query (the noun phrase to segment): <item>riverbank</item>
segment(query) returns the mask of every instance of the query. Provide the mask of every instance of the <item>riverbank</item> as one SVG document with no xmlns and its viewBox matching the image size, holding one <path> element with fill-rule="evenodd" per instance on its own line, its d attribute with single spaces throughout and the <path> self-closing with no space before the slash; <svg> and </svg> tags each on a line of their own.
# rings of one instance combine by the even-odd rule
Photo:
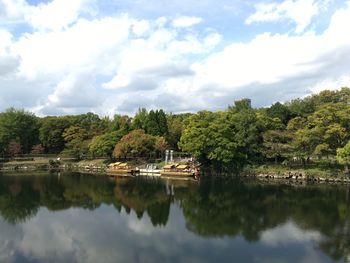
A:
<svg viewBox="0 0 350 263">
<path fill-rule="evenodd" d="M 350 183 L 350 179 L 348 175 L 345 174 L 340 166 L 314 165 L 309 165 L 304 167 L 300 166 L 290 166 L 282 165 L 266 164 L 264 165 L 254 165 L 246 166 L 239 175 L 246 177 L 254 177 L 266 180 L 288 180 L 307 181 L 331 183 Z M 77 161 L 70 159 L 61 159 L 61 160 L 45 158 L 36 159 L 23 161 L 12 161 L 0 163 L 0 171 L 27 171 L 50 170 L 67 170 L 78 171 L 101 174 L 105 172 L 110 161 L 109 159 L 103 159 L 83 160 Z M 137 164 L 141 166 L 143 164 Z"/>
<path fill-rule="evenodd" d="M 41 158 L 39 159 L 28 160 L 22 161 L 14 161 L 4 162 L 0 163 L 0 171 L 14 171 L 16 170 L 23 171 L 27 170 L 31 171 L 38 170 L 48 170 L 52 169 L 65 170 L 92 170 L 103 171 L 107 168 L 108 160 L 104 159 L 86 160 L 76 161 L 72 159 L 59 159 L 61 160 L 45 158 Z"/>
<path fill-rule="evenodd" d="M 291 166 L 270 164 L 268 165 L 253 165 L 245 167 L 242 173 L 245 176 L 251 176 L 259 178 L 267 179 L 288 180 L 299 180 L 319 182 L 329 182 L 350 183 L 350 179 L 349 175 L 345 174 L 341 166 L 333 165 L 333 166 L 321 164 L 317 165 L 297 166 L 299 165 Z"/>
</svg>

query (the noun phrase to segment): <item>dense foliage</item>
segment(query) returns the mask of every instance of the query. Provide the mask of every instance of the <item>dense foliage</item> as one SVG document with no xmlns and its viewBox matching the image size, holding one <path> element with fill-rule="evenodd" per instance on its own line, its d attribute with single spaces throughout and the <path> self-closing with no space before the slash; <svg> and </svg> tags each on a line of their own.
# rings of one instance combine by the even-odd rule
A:
<svg viewBox="0 0 350 263">
<path fill-rule="evenodd" d="M 266 108 L 255 109 L 250 107 L 250 100 L 245 99 L 237 101 L 226 109 L 218 112 L 202 111 L 195 114 L 167 114 L 162 110 L 149 110 L 142 108 L 132 117 L 116 114 L 113 118 L 107 117 L 102 118 L 95 114 L 90 113 L 72 116 L 50 116 L 42 118 L 37 117 L 32 113 L 11 108 L 0 114 L 0 154 L 8 156 L 14 156 L 20 154 L 41 153 L 64 154 L 77 157 L 94 156 L 112 156 L 114 149 L 114 156 L 131 156 L 135 157 L 156 155 L 161 156 L 165 149 L 173 149 L 177 151 L 183 151 L 191 154 L 202 162 L 222 164 L 239 167 L 248 163 L 271 161 L 280 162 L 293 160 L 305 164 L 311 160 L 326 160 L 340 163 L 348 166 L 349 158 L 345 157 L 346 145 L 350 139 L 350 88 L 343 88 L 336 91 L 327 91 L 301 99 L 297 99 L 284 103 L 278 102 Z"/>
</svg>

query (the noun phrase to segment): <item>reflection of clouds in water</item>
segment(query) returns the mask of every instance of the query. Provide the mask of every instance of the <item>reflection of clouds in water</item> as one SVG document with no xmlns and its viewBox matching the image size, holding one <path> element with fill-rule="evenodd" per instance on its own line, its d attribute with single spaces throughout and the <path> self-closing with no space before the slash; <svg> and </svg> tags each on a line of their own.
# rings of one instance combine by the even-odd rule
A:
<svg viewBox="0 0 350 263">
<path fill-rule="evenodd" d="M 273 256 L 269 255 L 260 257 L 255 259 L 255 263 L 282 263 L 295 262 L 295 258 L 291 254 L 289 258 L 289 253 L 294 253 L 298 250 L 293 251 L 293 247 L 302 246 L 305 251 L 302 255 L 299 255 L 298 262 L 313 263 L 317 263 L 326 261 L 324 258 L 322 261 L 321 255 L 316 252 L 314 246 L 313 247 L 314 242 L 321 241 L 322 237 L 320 233 L 316 231 L 312 231 L 301 229 L 293 222 L 289 221 L 275 228 L 264 231 L 261 235 L 260 240 L 261 243 L 268 247 L 281 250 L 282 252 L 280 256 Z"/>
<path fill-rule="evenodd" d="M 124 210 L 120 213 L 110 206 L 103 205 L 98 209 L 92 211 L 80 209 L 70 209 L 54 213 L 42 208 L 36 216 L 25 223 L 14 226 L 7 225 L 0 220 L 0 262 L 16 262 L 16 253 L 37 262 L 85 262 L 89 263 L 102 262 L 198 262 L 232 262 L 233 259 L 237 259 L 241 262 L 283 262 L 283 258 L 288 262 L 321 262 L 317 251 L 313 250 L 310 241 L 319 239 L 320 235 L 316 232 L 300 230 L 297 226 L 290 222 L 276 228 L 264 232 L 259 243 L 249 244 L 240 237 L 232 238 L 205 238 L 197 236 L 186 229 L 186 223 L 180 208 L 173 204 L 170 210 L 169 220 L 166 226 L 154 228 L 149 217 L 146 213 L 140 221 L 134 212 L 127 214 Z M 293 247 L 296 242 L 301 246 L 294 249 L 296 255 L 288 256 L 281 246 L 288 246 Z"/>
<path fill-rule="evenodd" d="M 277 247 L 276 246 L 284 245 L 292 243 L 300 243 L 312 241 L 319 241 L 323 238 L 320 233 L 316 231 L 312 231 L 300 229 L 294 222 L 288 222 L 284 224 L 275 228 L 264 231 L 261 235 L 260 242 L 264 243 L 265 245 Z"/>
<path fill-rule="evenodd" d="M 128 221 L 127 225 L 130 230 L 136 233 L 136 234 L 149 236 L 153 231 L 154 229 L 152 224 L 148 217 L 142 220 L 139 220 L 139 219 L 132 216 Z"/>
<path fill-rule="evenodd" d="M 1 216 L 0 218 L 0 262 L 13 262 L 16 252 L 16 245 L 23 237 L 23 233 L 20 228 L 17 227 L 9 224 L 1 220 Z"/>
</svg>

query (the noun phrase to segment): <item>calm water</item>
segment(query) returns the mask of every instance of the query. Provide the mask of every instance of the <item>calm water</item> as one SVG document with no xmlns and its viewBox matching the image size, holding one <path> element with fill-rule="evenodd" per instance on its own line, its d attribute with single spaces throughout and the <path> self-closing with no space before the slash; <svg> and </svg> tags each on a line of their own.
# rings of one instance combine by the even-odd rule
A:
<svg viewBox="0 0 350 263">
<path fill-rule="evenodd" d="M 172 182 L 134 179 L 112 180 L 107 178 L 76 174 L 42 174 L 0 175 L 0 262 L 163 262 L 254 262 L 258 263 L 291 262 L 350 262 L 350 196 L 347 188 L 338 186 L 296 186 L 264 184 L 254 181 L 222 180 L 207 180 L 200 183 Z"/>
</svg>

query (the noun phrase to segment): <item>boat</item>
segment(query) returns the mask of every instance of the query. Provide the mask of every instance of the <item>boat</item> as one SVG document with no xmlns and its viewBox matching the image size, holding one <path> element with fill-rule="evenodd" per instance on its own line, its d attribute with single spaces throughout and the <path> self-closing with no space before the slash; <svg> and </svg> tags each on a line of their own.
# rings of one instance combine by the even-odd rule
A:
<svg viewBox="0 0 350 263">
<path fill-rule="evenodd" d="M 161 169 L 159 169 L 157 165 L 151 164 L 147 164 L 145 168 L 144 169 L 140 169 L 140 173 L 141 177 L 142 175 L 151 176 L 160 176 Z"/>
<path fill-rule="evenodd" d="M 136 168 L 131 165 L 127 163 L 120 162 L 116 162 L 116 163 L 109 164 L 107 169 L 107 173 L 120 174 L 126 174 L 135 175 L 139 174 L 140 171 L 139 170 L 136 166 Z"/>
<path fill-rule="evenodd" d="M 173 163 L 175 164 L 171 164 L 165 165 L 160 173 L 161 176 L 165 176 L 184 177 L 193 177 L 195 176 L 197 172 L 196 169 L 198 168 L 193 168 L 189 165 L 185 164 L 179 164 Z"/>
</svg>

